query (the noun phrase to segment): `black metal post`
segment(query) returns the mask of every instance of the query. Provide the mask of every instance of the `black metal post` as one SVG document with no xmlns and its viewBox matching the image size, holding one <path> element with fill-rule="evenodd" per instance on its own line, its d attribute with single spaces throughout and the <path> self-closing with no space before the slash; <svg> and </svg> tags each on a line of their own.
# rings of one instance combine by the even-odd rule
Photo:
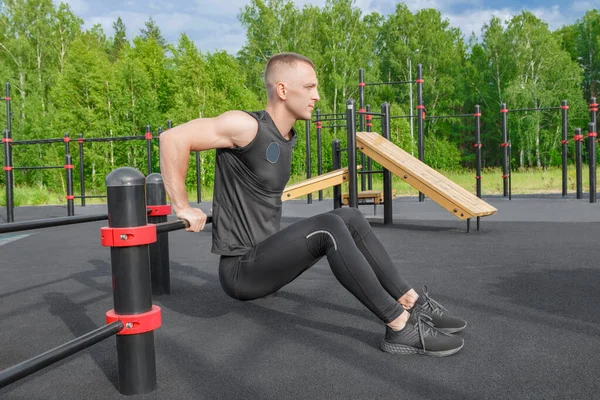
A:
<svg viewBox="0 0 600 400">
<path fill-rule="evenodd" d="M 423 84 L 424 82 L 422 72 L 422 64 L 417 65 L 417 103 L 418 101 L 417 110 L 417 114 L 418 142 L 418 154 L 420 162 L 424 162 L 424 131 L 425 107 L 423 101 Z M 421 192 L 419 192 L 419 202 L 424 202 L 424 194 Z"/>
<path fill-rule="evenodd" d="M 150 131 L 150 125 L 146 125 L 146 129 L 145 136 L 146 140 L 147 156 L 147 175 L 150 175 L 152 172 L 152 135 Z"/>
<path fill-rule="evenodd" d="M 199 151 L 195 152 L 196 174 L 197 203 L 199 204 L 201 201 L 201 164 L 200 155 Z"/>
<path fill-rule="evenodd" d="M 574 136 L 576 156 L 576 199 L 582 199 L 582 150 L 583 136 L 580 128 L 576 128 Z"/>
<path fill-rule="evenodd" d="M 359 72 L 359 112 L 366 112 L 365 105 L 364 90 L 365 86 L 364 77 L 364 69 L 360 67 Z M 365 129 L 365 114 L 359 114 L 359 124 L 360 130 L 362 133 Z M 366 190 L 366 178 L 365 174 L 361 174 L 361 189 L 362 191 Z M 360 154 L 361 164 L 363 168 L 366 168 L 365 161 L 366 163 L 365 154 L 361 152 Z"/>
<path fill-rule="evenodd" d="M 310 128 L 310 120 L 306 120 L 305 123 L 306 145 L 306 175 L 307 179 L 311 179 L 311 151 Z M 312 204 L 312 195 L 310 192 L 307 196 L 307 204 Z"/>
<path fill-rule="evenodd" d="M 510 139 L 508 142 L 508 186 L 509 200 L 513 199 L 512 198 L 512 147 Z"/>
<path fill-rule="evenodd" d="M 347 141 L 348 168 L 349 172 L 349 177 L 348 188 L 349 192 L 348 203 L 350 207 L 358 208 L 357 168 L 356 157 L 356 139 L 355 102 L 353 99 L 349 99 L 346 104 Z"/>
<path fill-rule="evenodd" d="M 502 102 L 500 111 L 502 115 L 502 145 L 501 143 L 503 154 L 502 153 L 503 165 L 503 196 L 506 197 L 508 196 L 508 180 L 507 182 L 508 174 L 508 144 L 507 121 L 507 116 L 508 110 L 505 103 Z"/>
<path fill-rule="evenodd" d="M 114 313 L 118 315 L 128 315 L 146 313 L 152 309 L 152 295 L 148 244 L 124 247 L 111 247 L 111 258 L 113 285 Z M 156 389 L 156 373 L 154 339 L 154 331 L 149 331 L 140 334 L 118 335 L 116 340 L 118 357 L 119 393 L 127 395 L 148 393 Z M 111 172 L 106 177 L 109 224 L 110 228 L 135 228 L 147 225 L 147 218 L 144 175 L 137 170 L 129 167 L 122 167 Z"/>
<path fill-rule="evenodd" d="M 481 158 L 481 149 L 482 145 L 481 140 L 481 110 L 479 105 L 475 105 L 475 111 L 474 115 L 475 119 L 476 135 L 475 141 L 476 157 L 476 193 L 477 197 L 481 198 L 481 185 L 482 173 L 481 169 L 482 165 Z M 477 220 L 477 230 L 480 231 L 480 218 L 478 215 Z"/>
<path fill-rule="evenodd" d="M 596 126 L 593 121 L 588 124 L 588 139 L 589 161 L 589 197 L 590 203 L 596 203 L 596 157 L 596 141 L 597 137 Z"/>
<path fill-rule="evenodd" d="M 393 224 L 392 193 L 392 176 L 390 171 L 384 168 L 383 171 L 383 180 L 384 202 L 384 225 Z M 381 105 L 381 112 L 384 116 L 381 118 L 382 128 L 382 136 L 389 141 L 390 139 L 390 104 L 386 102 Z"/>
<path fill-rule="evenodd" d="M 319 176 L 322 175 L 322 129 L 320 124 L 316 127 L 317 145 L 317 172 Z M 318 195 L 318 200 L 323 202 L 323 190 L 319 190 Z M 318 108 L 316 111 L 316 120 L 319 121 L 320 117 L 320 111 Z"/>
<path fill-rule="evenodd" d="M 372 116 L 367 114 L 366 118 L 367 122 L 366 123 L 366 131 L 371 133 L 372 129 Z M 369 172 L 368 177 L 368 190 L 372 190 L 373 186 L 373 174 Z M 367 159 L 367 167 L 368 171 L 372 171 L 373 169 L 373 164 L 372 160 L 369 156 Z M 367 112 L 371 112 L 370 106 L 368 103 L 365 108 Z"/>
<path fill-rule="evenodd" d="M 91 346 L 116 334 L 123 329 L 124 325 L 122 321 L 115 321 L 86 334 L 48 351 L 4 370 L 0 371 L 0 388 L 32 374 L 67 357 Z"/>
<path fill-rule="evenodd" d="M 332 142 L 332 169 L 337 170 L 341 168 L 340 140 L 335 138 Z M 341 185 L 337 185 L 333 187 L 333 208 L 337 209 L 342 207 L 342 202 Z"/>
<path fill-rule="evenodd" d="M 80 189 L 80 194 L 81 206 L 84 207 L 86 206 L 85 197 L 85 180 L 84 157 L 84 149 L 83 134 L 80 133 L 78 136 L 79 156 L 79 167 Z"/>
<path fill-rule="evenodd" d="M 562 141 L 561 139 L 562 147 L 562 196 L 567 196 L 568 188 L 568 175 L 567 171 L 568 167 L 568 162 L 567 158 L 568 154 L 568 108 L 567 100 L 563 100 L 561 106 L 562 128 Z"/>
<path fill-rule="evenodd" d="M 149 245 L 152 293 L 154 295 L 170 294 L 170 266 L 169 243 L 168 233 L 158 233 L 156 242 Z M 146 198 L 147 206 L 160 206 L 167 207 L 167 198 L 163 179 L 161 175 L 156 172 L 146 177 Z M 148 222 L 154 224 L 167 222 L 167 215 L 164 213 L 158 213 L 164 215 L 159 215 L 153 216 L 151 213 L 148 217 Z"/>
<path fill-rule="evenodd" d="M 65 137 L 65 163 L 64 167 L 66 172 L 66 185 L 67 193 L 66 195 L 68 216 L 75 216 L 74 207 L 73 179 L 73 170 L 72 157 L 69 151 L 69 146 L 68 135 L 66 132 Z"/>
<path fill-rule="evenodd" d="M 14 185 L 12 165 L 12 147 L 11 120 L 12 116 L 11 111 L 10 84 L 7 82 L 5 86 L 6 119 L 6 128 L 3 133 L 4 155 L 5 186 L 6 194 L 6 210 L 7 222 L 14 222 Z"/>
<path fill-rule="evenodd" d="M 598 103 L 597 105 L 596 97 L 592 97 L 590 103 L 590 122 L 594 124 L 594 132 L 598 133 L 597 132 L 597 121 Z"/>
</svg>

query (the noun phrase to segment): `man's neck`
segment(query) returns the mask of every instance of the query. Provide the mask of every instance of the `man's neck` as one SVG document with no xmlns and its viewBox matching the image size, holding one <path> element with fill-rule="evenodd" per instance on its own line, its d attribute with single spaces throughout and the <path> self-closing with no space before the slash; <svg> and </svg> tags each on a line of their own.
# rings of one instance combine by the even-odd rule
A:
<svg viewBox="0 0 600 400">
<path fill-rule="evenodd" d="M 293 126 L 296 121 L 296 119 L 289 114 L 286 110 L 276 107 L 267 104 L 266 110 L 273 120 L 281 135 L 288 141 L 291 137 L 291 130 Z"/>
</svg>

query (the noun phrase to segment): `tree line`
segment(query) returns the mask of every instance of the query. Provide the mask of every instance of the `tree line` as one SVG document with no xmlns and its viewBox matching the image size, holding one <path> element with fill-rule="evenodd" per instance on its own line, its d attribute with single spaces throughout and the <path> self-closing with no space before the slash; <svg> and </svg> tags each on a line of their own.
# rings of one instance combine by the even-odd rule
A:
<svg viewBox="0 0 600 400">
<path fill-rule="evenodd" d="M 580 20 L 552 32 L 543 20 L 526 11 L 505 21 L 495 17 L 486 23 L 480 33 L 467 35 L 454 27 L 435 8 L 411 12 L 403 2 L 389 15 L 365 13 L 350 0 L 328 0 L 323 7 L 308 5 L 299 7 L 289 0 L 251 0 L 238 14 L 246 33 L 245 43 L 237 54 L 199 49 L 183 31 L 176 43 L 167 43 L 157 23 L 150 18 L 132 39 L 120 17 L 114 22 L 112 32 L 104 32 L 100 24 L 83 30 L 83 21 L 65 4 L 55 4 L 50 0 L 4 0 L 0 13 L 0 81 L 12 84 L 12 135 L 15 140 L 62 137 L 65 132 L 86 137 L 142 135 L 148 123 L 155 134 L 159 126 L 166 130 L 167 119 L 177 125 L 198 117 L 211 117 L 230 109 L 258 110 L 264 107 L 266 99 L 262 78 L 265 63 L 272 54 L 285 51 L 300 52 L 315 61 L 321 98 L 318 106 L 323 113 L 343 113 L 348 98 L 358 98 L 358 69 L 364 67 L 366 82 L 414 81 L 418 64 L 422 65 L 424 80 L 423 94 L 427 115 L 472 114 L 476 104 L 481 106 L 483 166 L 494 167 L 501 164 L 501 103 L 507 103 L 508 108 L 559 107 L 563 98 L 569 102 L 569 153 L 574 154 L 572 138 L 574 127 L 588 128 L 590 98 L 598 94 L 600 78 L 600 15 L 597 9 L 589 10 Z M 508 122 L 514 167 L 545 167 L 561 164 L 561 127 L 560 110 L 509 114 Z M 425 124 L 425 161 L 436 168 L 457 169 L 474 167 L 474 119 L 470 118 L 428 119 Z M 105 175 L 118 166 L 129 165 L 145 171 L 145 143 L 86 143 L 86 184 L 102 188 Z M 384 101 L 391 103 L 392 115 L 415 115 L 416 93 L 413 85 L 413 110 L 410 106 L 410 85 L 366 87 L 366 102 L 376 111 Z M 62 145 L 13 146 L 15 165 L 63 165 Z M 16 183 L 54 187 L 64 184 L 61 172 L 41 171 L 15 172 Z M 408 151 L 416 152 L 416 131 L 407 119 L 393 119 L 392 140 Z M 297 123 L 299 137 L 292 174 L 305 174 L 304 123 Z M 215 152 L 201 153 L 203 185 L 212 185 Z M 336 137 L 344 140 L 345 129 L 326 129 L 323 134 L 325 168 L 330 167 L 330 141 Z M 190 186 L 195 182 L 193 175 L 195 161 L 191 159 Z M 7 117 L 2 106 L 0 125 Z"/>
</svg>

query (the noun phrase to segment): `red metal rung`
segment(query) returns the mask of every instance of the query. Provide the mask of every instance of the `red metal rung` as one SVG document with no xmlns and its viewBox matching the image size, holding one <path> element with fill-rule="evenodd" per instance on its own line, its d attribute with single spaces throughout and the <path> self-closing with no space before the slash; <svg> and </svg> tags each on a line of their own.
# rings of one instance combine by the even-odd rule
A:
<svg viewBox="0 0 600 400">
<path fill-rule="evenodd" d="M 106 227 L 101 227 L 101 245 L 107 247 L 126 247 L 146 245 L 156 242 L 157 238 L 156 230 L 156 226 L 152 224 L 148 224 L 143 226 L 135 227 L 118 228 Z"/>
<path fill-rule="evenodd" d="M 151 212 L 147 215 L 149 216 L 167 216 L 171 214 L 172 213 L 172 209 L 171 205 L 150 205 L 152 206 L 147 206 L 147 209 Z"/>
<path fill-rule="evenodd" d="M 115 313 L 114 309 L 109 310 L 106 314 L 106 319 L 107 325 L 116 321 L 120 321 L 124 324 L 124 328 L 116 335 L 129 335 L 145 333 L 158 329 L 162 324 L 162 318 L 161 309 L 159 306 L 153 305 L 150 311 L 145 313 L 128 315 L 120 315 Z"/>
</svg>

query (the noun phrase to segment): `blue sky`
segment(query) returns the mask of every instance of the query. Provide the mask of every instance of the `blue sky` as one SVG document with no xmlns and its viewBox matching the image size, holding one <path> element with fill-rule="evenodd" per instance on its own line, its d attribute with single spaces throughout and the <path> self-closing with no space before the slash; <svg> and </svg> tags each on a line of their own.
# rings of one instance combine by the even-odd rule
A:
<svg viewBox="0 0 600 400">
<path fill-rule="evenodd" d="M 89 0 L 61 0 L 70 4 L 73 11 L 84 20 L 86 29 L 98 23 L 102 25 L 108 37 L 113 35 L 112 23 L 120 16 L 126 25 L 129 39 L 136 35 L 150 16 L 157 22 L 167 40 L 171 42 L 176 42 L 181 32 L 185 32 L 197 45 L 203 51 L 212 51 L 222 49 L 234 54 L 244 45 L 245 34 L 237 18 L 241 8 L 248 4 L 249 0 L 106 0 L 99 1 Z M 529 10 L 548 23 L 551 29 L 556 29 L 566 24 L 571 24 L 584 15 L 587 10 L 600 8 L 600 0 L 520 0 L 508 0 L 492 2 L 481 0 L 414 0 L 407 3 L 409 8 L 413 12 L 423 8 L 437 8 L 452 25 L 458 27 L 467 38 L 472 32 L 479 34 L 482 26 L 494 16 L 507 19 L 523 10 Z M 364 13 L 376 11 L 385 15 L 394 11 L 397 2 L 389 0 L 356 0 L 356 6 L 362 9 Z M 293 0 L 298 6 L 310 4 L 322 6 L 326 0 Z"/>
</svg>

